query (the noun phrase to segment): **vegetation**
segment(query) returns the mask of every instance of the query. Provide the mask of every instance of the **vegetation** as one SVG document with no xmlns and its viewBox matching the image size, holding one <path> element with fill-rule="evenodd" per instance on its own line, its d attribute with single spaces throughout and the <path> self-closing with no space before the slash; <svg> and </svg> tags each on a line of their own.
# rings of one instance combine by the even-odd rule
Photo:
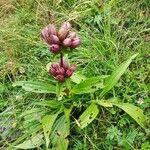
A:
<svg viewBox="0 0 150 150">
<path fill-rule="evenodd" d="M 150 44 L 150 21 L 149 17 L 150 13 L 150 2 L 147 0 L 136 1 L 132 0 L 125 1 L 121 0 L 116 1 L 112 0 L 103 2 L 98 0 L 89 1 L 81 0 L 68 0 L 64 1 L 60 0 L 56 1 L 49 0 L 9 0 L 5 1 L 1 0 L 0 5 L 1 9 L 0 14 L 0 55 L 0 123 L 0 130 L 1 136 L 0 145 L 1 149 L 57 149 L 63 150 L 68 149 L 82 150 L 83 149 L 118 150 L 122 149 L 129 150 L 133 150 L 137 149 L 146 150 L 150 149 L 149 137 L 150 133 L 149 126 L 150 106 L 150 58 L 149 50 Z M 71 53 L 65 54 L 65 58 L 69 60 L 71 64 L 76 64 L 77 66 L 74 74 L 64 82 L 58 82 L 47 72 L 51 62 L 58 62 L 59 55 L 54 55 L 50 53 L 48 48 L 41 38 L 41 30 L 50 23 L 59 26 L 65 21 L 69 21 L 78 34 L 81 40 L 81 45 Z"/>
</svg>

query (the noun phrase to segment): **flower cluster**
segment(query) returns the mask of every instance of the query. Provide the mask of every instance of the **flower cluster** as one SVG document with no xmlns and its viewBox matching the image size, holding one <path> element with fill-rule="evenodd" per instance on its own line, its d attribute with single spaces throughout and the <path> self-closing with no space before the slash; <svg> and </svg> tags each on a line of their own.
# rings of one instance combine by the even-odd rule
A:
<svg viewBox="0 0 150 150">
<path fill-rule="evenodd" d="M 56 80 L 61 81 L 61 82 L 65 80 L 65 78 L 69 78 L 73 73 L 75 71 L 76 67 L 75 65 L 70 65 L 64 60 L 62 61 L 58 64 L 59 63 L 53 63 L 50 68 L 49 71 L 50 74 L 54 76 Z"/>
<path fill-rule="evenodd" d="M 79 46 L 80 44 L 80 39 L 76 34 L 75 32 L 71 31 L 71 24 L 68 22 L 64 22 L 58 31 L 58 33 L 54 25 L 51 24 L 44 28 L 41 33 L 42 37 L 49 46 L 51 52 L 55 54 L 59 53 L 63 47 L 66 48 L 74 49 L 75 48 Z"/>
</svg>

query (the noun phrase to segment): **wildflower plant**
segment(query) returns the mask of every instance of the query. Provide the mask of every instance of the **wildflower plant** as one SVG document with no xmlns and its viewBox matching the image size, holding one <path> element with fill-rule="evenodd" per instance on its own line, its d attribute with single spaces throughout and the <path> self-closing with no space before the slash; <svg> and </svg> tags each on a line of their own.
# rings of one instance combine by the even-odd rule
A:
<svg viewBox="0 0 150 150">
<path fill-rule="evenodd" d="M 73 53 L 80 44 L 80 39 L 76 33 L 72 31 L 71 23 L 65 21 L 57 32 L 55 26 L 51 24 L 44 28 L 41 32 L 42 39 L 46 42 L 49 49 L 52 54 L 60 56 L 58 62 L 48 65 L 48 72 L 50 76 L 53 76 L 56 82 L 27 81 L 16 81 L 12 86 L 20 86 L 27 91 L 39 93 L 48 93 L 54 99 L 48 100 L 44 100 L 36 103 L 37 109 L 30 115 L 37 114 L 41 119 L 35 121 L 35 117 L 29 119 L 31 124 L 31 121 L 34 129 L 30 131 L 32 136 L 30 139 L 26 139 L 28 136 L 24 136 L 15 141 L 14 146 L 15 148 L 24 149 L 31 149 L 36 147 L 45 146 L 46 149 L 57 149 L 64 150 L 68 149 L 69 141 L 70 128 L 70 124 L 76 123 L 76 124 L 81 130 L 87 126 L 96 118 L 99 113 L 101 113 L 99 107 L 105 107 L 110 109 L 115 106 L 123 110 L 128 114 L 144 129 L 146 128 L 146 117 L 141 109 L 136 106 L 132 104 L 127 103 L 123 103 L 119 98 L 115 97 L 110 97 L 109 99 L 105 99 L 105 95 L 115 86 L 120 78 L 132 61 L 138 54 L 135 54 L 121 64 L 113 71 L 111 75 L 104 75 L 88 78 L 76 72 L 76 64 L 69 64 L 68 60 L 64 59 L 64 54 L 67 52 Z M 74 109 L 81 106 L 85 109 L 77 118 L 73 113 Z M 75 100 L 80 98 L 75 95 L 87 95 L 92 95 L 86 102 L 81 100 Z M 99 95 L 95 97 L 94 92 L 98 91 Z M 29 110 L 30 112 L 33 110 Z"/>
</svg>

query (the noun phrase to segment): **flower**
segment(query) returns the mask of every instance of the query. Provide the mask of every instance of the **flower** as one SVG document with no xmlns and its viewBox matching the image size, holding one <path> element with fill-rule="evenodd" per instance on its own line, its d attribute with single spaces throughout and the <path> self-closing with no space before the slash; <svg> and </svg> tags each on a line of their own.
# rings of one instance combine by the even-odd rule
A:
<svg viewBox="0 0 150 150">
<path fill-rule="evenodd" d="M 71 46 L 70 47 L 74 49 L 75 48 L 79 46 L 80 44 L 80 38 L 78 37 L 74 38 L 73 37 L 71 44 Z"/>
<path fill-rule="evenodd" d="M 50 24 L 44 28 L 41 32 L 41 35 L 45 42 L 49 45 L 50 49 L 50 53 L 51 52 L 55 54 L 59 53 L 60 51 L 61 53 L 61 48 L 63 47 L 65 48 L 69 48 L 73 49 L 79 46 L 80 44 L 80 40 L 78 36 L 77 37 L 76 32 L 71 31 L 71 24 L 68 22 L 64 22 L 61 26 L 59 30 L 58 29 L 58 33 L 54 25 Z"/>
<path fill-rule="evenodd" d="M 57 44 L 52 44 L 50 47 L 50 51 L 54 53 L 55 53 L 55 54 L 60 52 L 60 46 Z"/>
<path fill-rule="evenodd" d="M 61 82 L 65 81 L 64 80 L 72 75 L 76 68 L 76 66 L 74 65 L 70 65 L 64 60 L 63 59 L 63 64 L 59 63 L 60 64 L 56 63 L 52 64 L 49 70 L 50 75 L 54 76 L 55 79 Z"/>
</svg>

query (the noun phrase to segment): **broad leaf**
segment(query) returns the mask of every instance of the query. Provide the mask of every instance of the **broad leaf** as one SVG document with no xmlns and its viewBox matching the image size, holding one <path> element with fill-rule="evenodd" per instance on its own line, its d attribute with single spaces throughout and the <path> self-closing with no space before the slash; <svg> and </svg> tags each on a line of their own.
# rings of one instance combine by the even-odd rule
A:
<svg viewBox="0 0 150 150">
<path fill-rule="evenodd" d="M 84 128 L 89 124 L 95 119 L 99 112 L 99 110 L 96 104 L 94 103 L 92 103 L 83 113 L 79 118 L 77 122 L 78 126 L 82 129 Z"/>
<path fill-rule="evenodd" d="M 100 97 L 103 97 L 104 95 L 105 94 L 114 87 L 120 78 L 124 73 L 125 71 L 132 61 L 132 59 L 133 59 L 139 54 L 134 54 L 134 55 L 129 58 L 129 59 L 124 62 L 119 66 L 115 69 L 117 70 L 114 70 L 110 77 L 108 77 L 105 84 L 104 83 L 105 88 L 103 90 L 100 95 Z"/>
<path fill-rule="evenodd" d="M 43 140 L 43 135 L 39 133 L 39 134 L 36 135 L 29 140 L 27 140 L 20 144 L 16 146 L 15 147 L 15 148 L 22 149 L 32 149 L 38 147 L 44 143 Z"/>
<path fill-rule="evenodd" d="M 94 92 L 100 88 L 104 88 L 103 81 L 104 77 L 105 78 L 109 76 L 97 76 L 99 77 L 95 77 L 89 78 L 83 81 L 78 84 L 75 85 L 71 91 L 72 93 L 77 94 L 91 93 Z"/>
<path fill-rule="evenodd" d="M 59 101 L 53 100 L 44 100 L 42 101 L 33 103 L 36 105 L 45 106 L 52 108 L 60 108 L 61 104 Z"/>
<path fill-rule="evenodd" d="M 87 78 L 80 73 L 78 72 L 76 73 L 75 73 L 71 76 L 71 80 L 75 83 L 79 84 L 80 82 L 85 80 Z"/>
<path fill-rule="evenodd" d="M 18 81 L 14 83 L 13 84 L 14 88 L 16 86 L 22 86 L 23 89 L 27 91 L 38 93 L 56 93 L 56 89 L 54 85 L 42 82 L 37 82 L 39 81 L 35 82 L 37 81 Z"/>
<path fill-rule="evenodd" d="M 70 132 L 70 115 L 71 109 L 66 109 L 66 108 L 64 109 L 65 115 L 62 116 L 55 122 L 54 127 L 51 134 L 50 138 L 52 143 L 53 148 L 55 148 L 59 150 L 67 150 L 68 145 L 69 143 L 68 138 L 67 138 Z"/>
<path fill-rule="evenodd" d="M 122 109 L 123 110 L 133 118 L 142 128 L 146 128 L 145 127 L 147 123 L 146 121 L 146 117 L 143 113 L 143 110 L 142 110 L 136 106 L 133 105 L 128 103 L 123 103 L 115 102 L 115 99 L 111 99 L 113 100 L 94 100 L 93 102 L 105 107 L 113 107 L 113 105 L 114 105 Z M 118 100 L 117 98 L 116 100 Z"/>
<path fill-rule="evenodd" d="M 98 103 L 97 104 L 102 106 L 105 107 L 113 107 L 113 105 L 111 101 L 107 100 L 93 100 L 92 102 Z"/>
<path fill-rule="evenodd" d="M 28 115 L 30 115 L 30 116 L 35 113 L 36 114 L 40 112 L 41 112 L 43 111 L 39 108 L 31 108 L 33 109 L 25 110 L 25 111 L 21 113 L 19 117 L 24 117 Z"/>
<path fill-rule="evenodd" d="M 53 124 L 56 119 L 58 115 L 58 112 L 57 114 L 51 115 L 46 115 L 42 120 L 42 124 L 45 138 L 46 142 L 46 147 L 48 148 L 50 140 L 49 135 L 50 135 Z"/>
<path fill-rule="evenodd" d="M 123 110 L 133 118 L 142 128 L 145 128 L 147 123 L 146 121 L 146 117 L 143 113 L 143 110 L 142 110 L 136 106 L 133 105 L 128 103 L 113 103 L 113 105 L 115 105 Z"/>
<path fill-rule="evenodd" d="M 60 137 L 57 142 L 57 146 L 56 144 L 55 149 L 60 150 L 67 150 L 68 149 L 69 141 L 66 137 L 66 139 L 61 137 Z"/>
</svg>

